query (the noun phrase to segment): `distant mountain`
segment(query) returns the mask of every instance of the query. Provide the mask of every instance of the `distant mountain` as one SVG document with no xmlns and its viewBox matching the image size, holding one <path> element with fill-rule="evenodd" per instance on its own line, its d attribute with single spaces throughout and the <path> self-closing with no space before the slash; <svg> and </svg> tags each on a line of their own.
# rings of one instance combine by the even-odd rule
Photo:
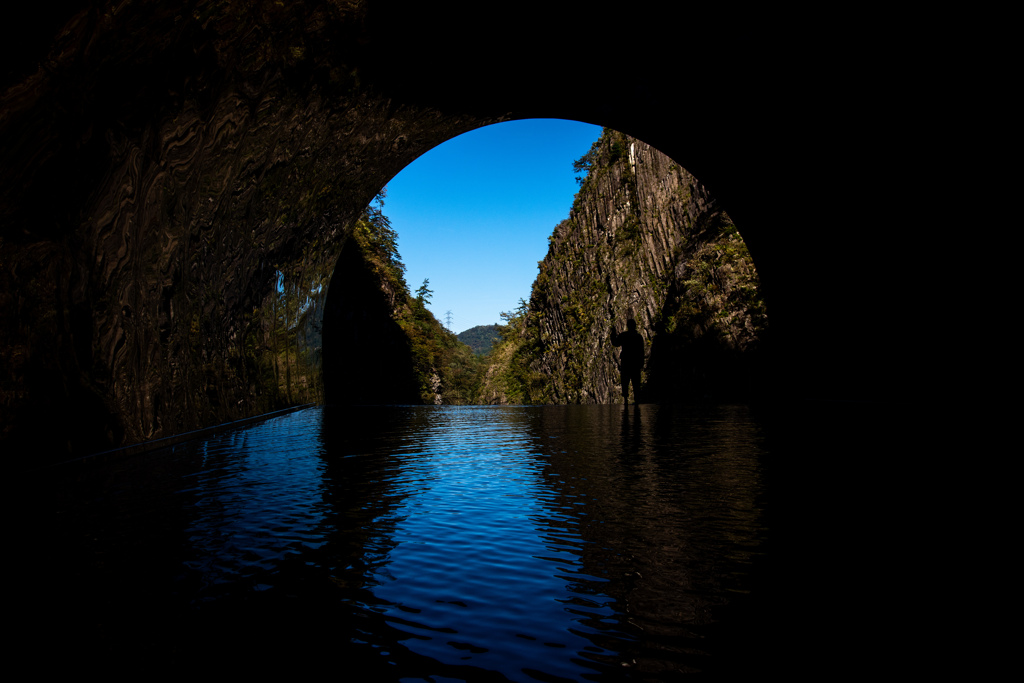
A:
<svg viewBox="0 0 1024 683">
<path fill-rule="evenodd" d="M 468 329 L 457 335 L 459 340 L 470 347 L 476 355 L 485 355 L 490 352 L 493 344 L 500 336 L 498 331 L 499 326 L 495 324 L 478 326 Z"/>
</svg>

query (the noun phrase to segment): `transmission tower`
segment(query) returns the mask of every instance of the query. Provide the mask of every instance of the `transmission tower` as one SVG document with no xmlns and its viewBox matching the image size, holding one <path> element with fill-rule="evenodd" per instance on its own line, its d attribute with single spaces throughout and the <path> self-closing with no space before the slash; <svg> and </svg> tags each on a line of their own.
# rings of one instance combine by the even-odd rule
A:
<svg viewBox="0 0 1024 683">
<path fill-rule="evenodd" d="M 445 315 L 446 327 L 449 331 L 451 331 L 451 327 L 452 311 L 448 310 Z"/>
</svg>

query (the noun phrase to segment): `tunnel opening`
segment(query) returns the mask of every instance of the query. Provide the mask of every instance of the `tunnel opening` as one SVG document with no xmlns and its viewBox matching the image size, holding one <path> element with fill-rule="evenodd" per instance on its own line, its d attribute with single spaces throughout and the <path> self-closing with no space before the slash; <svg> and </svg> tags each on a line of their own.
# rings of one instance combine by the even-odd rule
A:
<svg viewBox="0 0 1024 683">
<path fill-rule="evenodd" d="M 451 350 L 461 344 L 410 289 L 395 241 L 404 225 L 391 226 L 381 204 L 373 212 L 383 224 L 374 228 L 369 209 L 353 228 L 336 266 L 323 311 L 323 387 L 327 403 L 621 403 L 618 355 L 611 339 L 634 318 L 645 341 L 642 381 L 627 397 L 631 401 L 749 400 L 759 394 L 768 315 L 753 259 L 734 222 L 702 184 L 675 161 L 640 140 L 606 128 L 588 150 L 563 171 L 577 174 L 575 196 L 566 199 L 562 221 L 548 227 L 547 250 L 517 308 L 511 299 L 493 353 L 475 363 Z M 513 122 L 495 124 L 464 135 L 486 137 L 487 131 L 517 125 Z"/>
</svg>

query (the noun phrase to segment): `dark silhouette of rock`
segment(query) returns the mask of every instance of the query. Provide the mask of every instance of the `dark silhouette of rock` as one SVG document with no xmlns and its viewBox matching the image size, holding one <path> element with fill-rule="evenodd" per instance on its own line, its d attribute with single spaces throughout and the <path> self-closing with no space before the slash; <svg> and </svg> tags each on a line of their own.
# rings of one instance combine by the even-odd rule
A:
<svg viewBox="0 0 1024 683">
<path fill-rule="evenodd" d="M 360 257 L 358 248 L 343 249 L 331 285 L 333 296 L 329 291 L 328 304 L 324 314 L 324 345 L 330 352 L 324 355 L 323 367 L 326 401 L 330 404 L 420 404 L 417 376 L 412 361 L 408 338 L 392 317 L 393 304 L 365 261 Z"/>
</svg>

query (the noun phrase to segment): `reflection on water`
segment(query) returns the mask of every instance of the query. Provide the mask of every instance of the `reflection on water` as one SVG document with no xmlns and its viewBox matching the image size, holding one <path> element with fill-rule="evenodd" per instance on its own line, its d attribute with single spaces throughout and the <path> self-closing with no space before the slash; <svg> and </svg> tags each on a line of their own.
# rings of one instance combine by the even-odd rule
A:
<svg viewBox="0 0 1024 683">
<path fill-rule="evenodd" d="M 306 663 L 331 659 L 347 671 L 366 668 L 394 680 L 571 680 L 611 678 L 664 679 L 715 669 L 716 657 L 730 647 L 720 627 L 746 598 L 766 534 L 763 512 L 762 465 L 766 447 L 760 425 L 745 407 L 549 406 L 545 407 L 421 407 L 313 408 L 136 458 L 50 472 L 39 500 L 48 553 L 41 562 L 37 625 L 62 642 L 78 644 L 77 656 L 111 661 L 244 662 Z"/>
</svg>

